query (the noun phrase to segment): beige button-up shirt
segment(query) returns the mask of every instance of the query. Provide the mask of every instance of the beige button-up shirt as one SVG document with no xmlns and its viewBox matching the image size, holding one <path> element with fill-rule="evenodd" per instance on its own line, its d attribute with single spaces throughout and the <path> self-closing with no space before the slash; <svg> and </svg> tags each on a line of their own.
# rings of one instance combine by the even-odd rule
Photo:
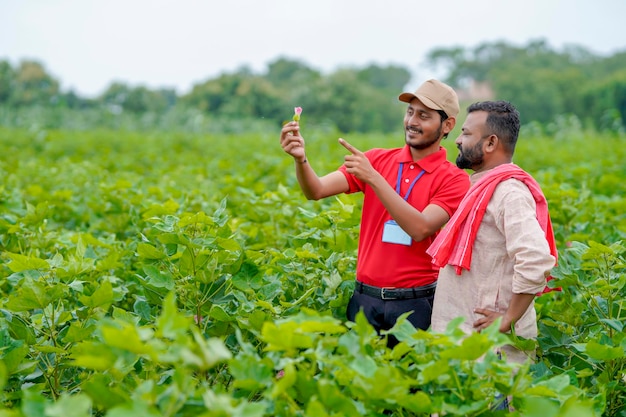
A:
<svg viewBox="0 0 626 417">
<path fill-rule="evenodd" d="M 433 308 L 432 319 L 432 330 L 436 332 L 444 331 L 449 322 L 458 317 L 464 317 L 465 321 L 460 328 L 468 333 L 473 331 L 473 323 L 482 316 L 474 312 L 474 308 L 484 308 L 504 313 L 508 309 L 513 293 L 535 294 L 541 292 L 546 284 L 546 279 L 556 260 L 550 253 L 550 248 L 536 216 L 536 205 L 530 190 L 520 180 L 510 179 L 498 184 L 488 205 L 474 243 L 470 271 L 463 269 L 461 275 L 457 275 L 454 267 L 448 265 L 440 270 Z M 526 338 L 536 338 L 537 334 L 536 314 L 533 301 L 522 317 L 515 323 L 515 331 L 517 335 Z M 530 355 L 507 346 L 505 350 L 509 359 L 522 362 Z M 473 185 L 485 172 L 471 175 Z"/>
</svg>

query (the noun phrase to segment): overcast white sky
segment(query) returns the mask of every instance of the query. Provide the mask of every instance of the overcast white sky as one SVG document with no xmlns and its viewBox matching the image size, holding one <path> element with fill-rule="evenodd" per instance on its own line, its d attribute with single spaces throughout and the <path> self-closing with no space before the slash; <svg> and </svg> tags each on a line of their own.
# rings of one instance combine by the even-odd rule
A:
<svg viewBox="0 0 626 417">
<path fill-rule="evenodd" d="M 504 41 L 522 47 L 532 40 L 545 39 L 555 50 L 569 44 L 582 46 L 602 56 L 626 50 L 626 0 L 518 0 L 514 1 L 478 0 L 301 0 L 0 0 L 0 57 L 16 65 L 23 59 L 36 59 L 43 63 L 48 71 L 59 80 L 64 91 L 71 89 L 84 96 L 94 96 L 101 93 L 115 80 L 138 86 L 175 88 L 179 93 L 185 93 L 195 84 L 246 65 L 256 72 L 265 72 L 268 63 L 282 56 L 300 60 L 309 66 L 327 73 L 341 66 L 361 67 L 371 63 L 401 65 L 412 71 L 419 80 L 436 74 L 423 67 L 425 55 L 434 48 L 459 46 L 473 48 L 484 42 Z"/>
</svg>

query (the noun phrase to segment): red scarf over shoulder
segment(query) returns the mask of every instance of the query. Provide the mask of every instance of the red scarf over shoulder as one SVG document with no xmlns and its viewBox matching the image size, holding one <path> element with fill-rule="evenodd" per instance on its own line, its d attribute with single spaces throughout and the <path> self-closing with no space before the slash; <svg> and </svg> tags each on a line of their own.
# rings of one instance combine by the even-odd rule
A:
<svg viewBox="0 0 626 417">
<path fill-rule="evenodd" d="M 509 163 L 500 165 L 494 168 L 472 186 L 462 201 L 458 209 L 428 249 L 427 253 L 431 255 L 433 264 L 441 268 L 448 264 L 455 266 L 457 275 L 461 275 L 462 269 L 470 270 L 473 244 L 487 206 L 497 185 L 502 181 L 513 178 L 522 181 L 529 189 L 536 203 L 537 218 L 548 242 L 551 254 L 556 258 L 558 257 L 551 220 L 549 214 L 547 201 L 538 183 L 527 173 L 515 164 Z M 546 286 L 545 292 L 552 290 Z"/>
</svg>

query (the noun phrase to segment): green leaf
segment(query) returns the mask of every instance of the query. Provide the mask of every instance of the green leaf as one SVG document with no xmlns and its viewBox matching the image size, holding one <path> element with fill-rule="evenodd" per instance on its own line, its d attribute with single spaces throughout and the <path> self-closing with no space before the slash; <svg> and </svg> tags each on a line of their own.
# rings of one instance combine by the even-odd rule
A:
<svg viewBox="0 0 626 417">
<path fill-rule="evenodd" d="M 203 369 L 212 369 L 216 364 L 228 361 L 232 358 L 232 354 L 221 340 L 217 338 L 209 338 L 208 340 L 203 337 L 196 328 L 192 328 L 192 332 L 196 346 L 203 361 L 204 365 Z"/>
<path fill-rule="evenodd" d="M 23 318 L 16 314 L 12 316 L 10 320 L 8 320 L 8 326 L 12 334 L 15 339 L 20 340 L 29 345 L 36 343 L 37 339 L 33 327 L 27 322 Z"/>
<path fill-rule="evenodd" d="M 277 312 L 273 304 L 263 300 L 256 300 L 255 305 L 263 309 L 265 309 L 269 311 L 273 314 L 277 314 Z"/>
<path fill-rule="evenodd" d="M 47 404 L 49 403 L 41 393 L 35 390 L 31 389 L 24 391 L 22 400 L 20 410 L 24 416 L 31 417 L 44 417 L 45 415 L 44 411 Z"/>
<path fill-rule="evenodd" d="M 181 233 L 160 233 L 157 238 L 160 242 L 166 245 L 172 245 L 176 246 L 181 245 L 188 245 L 192 243 L 187 236 Z"/>
<path fill-rule="evenodd" d="M 14 293 L 9 296 L 9 300 L 6 305 L 9 309 L 16 312 L 25 311 L 36 309 L 45 309 L 48 305 L 64 296 L 64 291 L 66 287 L 61 284 L 57 284 L 49 285 L 43 282 L 25 278 L 23 279 L 19 288 Z"/>
<path fill-rule="evenodd" d="M 624 320 L 610 319 L 600 319 L 599 321 L 606 324 L 614 330 L 615 330 L 620 333 L 624 331 L 624 323 L 621 322 Z"/>
<path fill-rule="evenodd" d="M 453 347 L 445 351 L 441 352 L 441 358 L 445 359 L 472 360 L 476 360 L 486 353 L 492 348 L 494 347 L 494 343 L 487 337 L 481 333 L 473 333 L 462 341 L 461 346 Z"/>
<path fill-rule="evenodd" d="M 181 216 L 178 224 L 180 228 L 185 228 L 189 226 L 197 226 L 202 225 L 213 226 L 215 223 L 214 219 L 208 216 L 203 212 L 199 212 L 195 213 L 185 213 Z"/>
<path fill-rule="evenodd" d="M 110 376 L 102 373 L 96 373 L 89 379 L 83 382 L 81 386 L 83 392 L 89 395 L 93 402 L 97 405 L 105 409 L 110 409 L 118 405 L 130 401 L 129 393 L 123 389 L 123 386 L 119 384 L 114 384 Z"/>
<path fill-rule="evenodd" d="M 164 288 L 168 290 L 168 291 L 174 289 L 175 281 L 172 275 L 169 271 L 162 271 L 154 265 L 144 265 L 143 270 L 146 274 L 148 278 L 148 283 L 152 286 L 159 288 Z"/>
<path fill-rule="evenodd" d="M 349 367 L 356 372 L 364 376 L 369 377 L 373 377 L 376 372 L 377 368 L 376 361 L 372 358 L 368 356 L 359 356 L 349 363 Z"/>
<path fill-rule="evenodd" d="M 225 238 L 218 238 L 216 243 L 220 246 L 219 247 L 225 250 L 235 252 L 241 251 L 241 246 L 238 241 L 233 238 L 223 239 Z"/>
<path fill-rule="evenodd" d="M 354 323 L 349 323 L 349 324 L 359 337 L 360 343 L 356 344 L 357 346 L 352 347 L 353 344 L 350 344 L 346 347 L 350 349 L 355 349 L 359 344 L 364 345 L 370 344 L 373 339 L 377 339 L 378 335 L 372 325 L 369 323 L 362 310 L 357 313 Z M 346 335 L 342 336 L 341 340 L 341 344 L 344 345 L 344 340 L 349 339 L 351 334 L 347 333 Z"/>
<path fill-rule="evenodd" d="M 401 404 L 406 408 L 416 414 L 427 413 L 431 411 L 433 406 L 432 401 L 432 396 L 422 391 L 419 391 L 414 394 L 408 395 L 402 397 Z"/>
<path fill-rule="evenodd" d="M 103 280 L 91 296 L 82 295 L 78 297 L 81 302 L 86 306 L 92 308 L 100 308 L 106 311 L 114 300 L 113 288 L 111 282 L 107 280 Z"/>
<path fill-rule="evenodd" d="M 296 323 L 290 322 L 284 324 L 278 327 L 275 323 L 265 322 L 261 332 L 261 339 L 267 343 L 266 350 L 290 350 L 302 348 L 308 348 L 313 346 L 313 339 L 308 335 L 299 333 L 296 333 L 298 326 Z"/>
<path fill-rule="evenodd" d="M 626 355 L 625 349 L 620 346 L 616 347 L 598 343 L 599 342 L 594 341 L 590 341 L 586 343 L 585 351 L 591 358 L 602 361 L 614 360 L 615 359 L 624 358 Z"/>
<path fill-rule="evenodd" d="M 48 417 L 92 417 L 92 401 L 87 395 L 79 393 L 71 395 L 64 394 L 53 403 L 45 407 L 45 415 Z"/>
<path fill-rule="evenodd" d="M 28 270 L 49 270 L 50 266 L 47 261 L 33 256 L 27 256 L 15 253 L 7 253 L 7 255 L 11 261 L 8 263 L 8 267 L 14 272 L 20 272 Z"/>
<path fill-rule="evenodd" d="M 319 315 L 316 311 L 306 308 L 302 308 L 299 313 L 286 319 L 276 321 L 279 326 L 285 324 L 289 326 L 292 325 L 289 323 L 297 323 L 298 332 L 315 333 L 339 334 L 348 331 L 341 321 L 329 315 Z"/>
<path fill-rule="evenodd" d="M 135 325 L 140 322 L 140 318 L 131 312 L 121 308 L 119 308 L 113 305 L 112 310 L 112 317 L 119 321 L 124 322 Z"/>
<path fill-rule="evenodd" d="M 520 350 L 525 351 L 534 351 L 537 347 L 537 343 L 535 339 L 528 339 L 518 336 L 515 332 L 514 326 L 512 326 L 511 334 L 507 336 L 509 336 L 511 343 L 511 345 Z"/>
<path fill-rule="evenodd" d="M 138 299 L 137 299 L 133 305 L 133 309 L 134 313 L 141 317 L 143 320 L 148 321 L 152 318 L 152 313 L 150 305 L 146 300 Z"/>
<path fill-rule="evenodd" d="M 9 375 L 12 375 L 21 373 L 28 369 L 32 368 L 36 363 L 27 360 L 30 351 L 27 346 L 22 345 L 14 348 L 8 351 L 3 352 L 2 359 Z"/>
<path fill-rule="evenodd" d="M 553 402 L 547 398 L 528 396 L 524 398 L 523 405 L 521 411 L 523 416 L 528 417 L 556 417 L 558 414 L 559 408 L 558 403 Z"/>
<path fill-rule="evenodd" d="M 415 314 L 412 312 L 407 312 L 400 315 L 391 329 L 387 331 L 381 331 L 381 335 L 392 334 L 398 338 L 398 340 L 403 341 L 411 345 L 413 337 L 417 332 L 416 328 L 409 322 L 407 318 L 412 314 Z"/>
<path fill-rule="evenodd" d="M 76 243 L 75 252 L 77 258 L 82 259 L 85 257 L 86 249 L 85 243 L 79 234 L 78 240 Z"/>
<path fill-rule="evenodd" d="M 141 242 L 137 246 L 137 252 L 140 258 L 150 259 L 151 260 L 157 260 L 165 258 L 166 256 L 164 253 L 153 246 L 149 244 Z"/>
<path fill-rule="evenodd" d="M 236 321 L 236 317 L 226 312 L 223 307 L 217 304 L 212 305 L 208 316 L 215 321 L 222 322 L 232 322 Z"/>
<path fill-rule="evenodd" d="M 100 330 L 104 340 L 108 345 L 114 347 L 137 354 L 154 354 L 153 348 L 143 341 L 139 330 L 135 325 L 118 321 L 114 324 L 104 324 Z"/>
<path fill-rule="evenodd" d="M 153 204 L 146 209 L 142 216 L 142 217 L 146 219 L 157 216 L 170 215 L 175 214 L 179 207 L 178 203 L 170 199 L 166 201 L 162 204 Z"/>
<path fill-rule="evenodd" d="M 74 343 L 82 341 L 90 337 L 93 333 L 95 329 L 95 325 L 87 325 L 83 323 L 75 322 L 71 322 L 68 330 L 63 337 L 63 341 L 66 343 Z"/>
<path fill-rule="evenodd" d="M 44 353 L 54 353 L 58 355 L 63 355 L 66 351 L 62 347 L 58 347 L 49 345 L 37 345 L 37 344 L 32 346 L 33 349 L 39 352 Z"/>
<path fill-rule="evenodd" d="M 91 341 L 86 341 L 75 345 L 74 345 L 71 350 L 72 365 L 78 367 L 100 371 L 104 371 L 112 369 L 117 359 L 117 355 L 110 347 L 100 343 Z"/>
<path fill-rule="evenodd" d="M 162 417 L 162 415 L 156 407 L 149 404 L 147 400 L 133 400 L 133 401 L 115 406 L 107 412 L 106 417 L 139 417 L 137 416 L 146 417 Z"/>
<path fill-rule="evenodd" d="M 210 411 L 201 415 L 203 417 L 263 417 L 268 415 L 266 409 L 268 405 L 261 402 L 250 403 L 244 400 L 240 401 L 234 400 L 229 394 L 216 394 L 209 388 L 202 393 L 204 405 Z"/>
<path fill-rule="evenodd" d="M 180 335 L 185 334 L 191 325 L 191 319 L 179 313 L 176 303 L 176 298 L 174 292 L 169 292 L 163 302 L 163 308 L 161 314 L 156 321 L 157 331 L 157 335 L 172 339 L 176 339 Z"/>
<path fill-rule="evenodd" d="M 244 354 L 240 354 L 234 359 L 229 360 L 229 369 L 234 379 L 233 383 L 235 387 L 250 391 L 261 390 L 273 384 L 273 377 L 275 373 L 272 362 L 269 358 L 265 358 L 261 359 L 258 355 Z"/>
<path fill-rule="evenodd" d="M 296 251 L 296 255 L 298 259 L 305 260 L 311 259 L 316 260 L 320 258 L 320 254 L 316 252 L 314 252 L 307 250 L 302 249 Z"/>
<path fill-rule="evenodd" d="M 342 393 L 340 387 L 327 379 L 321 379 L 318 383 L 318 388 L 320 401 L 325 405 L 326 409 L 330 410 L 343 416 L 354 416 L 359 415 L 359 413 L 351 399 Z"/>
<path fill-rule="evenodd" d="M 429 362 L 420 366 L 421 371 L 418 375 L 418 380 L 420 384 L 426 384 L 436 380 L 441 376 L 447 374 L 450 369 L 449 360 L 439 360 L 437 361 Z"/>
<path fill-rule="evenodd" d="M 329 415 L 326 411 L 325 407 L 319 402 L 317 398 L 313 397 L 307 404 L 305 412 L 305 417 L 329 417 Z"/>
</svg>

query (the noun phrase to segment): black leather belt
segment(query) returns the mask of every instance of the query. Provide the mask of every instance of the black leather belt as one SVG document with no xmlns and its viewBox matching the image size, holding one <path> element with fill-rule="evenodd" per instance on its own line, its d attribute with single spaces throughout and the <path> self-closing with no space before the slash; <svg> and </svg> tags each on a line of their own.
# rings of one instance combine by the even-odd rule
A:
<svg viewBox="0 0 626 417">
<path fill-rule="evenodd" d="M 435 293 L 436 286 L 436 282 L 420 287 L 406 288 L 377 287 L 362 283 L 357 280 L 354 291 L 384 300 L 389 300 L 410 299 L 421 298 L 431 296 Z"/>
</svg>

